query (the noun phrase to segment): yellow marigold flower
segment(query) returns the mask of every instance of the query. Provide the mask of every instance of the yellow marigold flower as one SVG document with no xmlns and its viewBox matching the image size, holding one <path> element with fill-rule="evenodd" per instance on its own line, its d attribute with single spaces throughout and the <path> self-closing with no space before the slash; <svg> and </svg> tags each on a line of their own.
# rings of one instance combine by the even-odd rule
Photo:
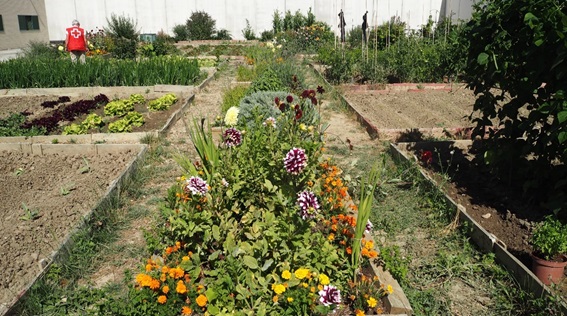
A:
<svg viewBox="0 0 567 316">
<path fill-rule="evenodd" d="M 183 256 L 182 259 L 182 261 L 186 261 L 190 260 L 188 256 Z"/>
<path fill-rule="evenodd" d="M 197 287 L 197 292 L 201 292 L 204 288 L 205 287 L 201 284 L 200 283 Z"/>
<path fill-rule="evenodd" d="M 281 273 L 283 274 L 281 275 L 283 279 L 289 280 L 291 278 L 291 274 L 289 270 L 285 270 Z"/>
<path fill-rule="evenodd" d="M 272 290 L 277 294 L 281 294 L 285 292 L 286 291 L 286 287 L 282 284 L 273 284 L 272 286 Z"/>
<path fill-rule="evenodd" d="M 365 248 L 369 250 L 372 250 L 374 247 L 374 245 L 372 241 L 367 241 L 365 245 Z"/>
<path fill-rule="evenodd" d="M 330 282 L 330 280 L 328 276 L 322 273 L 319 276 L 319 283 L 322 285 L 328 285 Z"/>
<path fill-rule="evenodd" d="M 301 286 L 305 288 L 307 288 L 309 285 L 307 283 L 303 282 L 302 284 L 301 282 Z"/>
<path fill-rule="evenodd" d="M 292 297 L 288 297 L 287 300 L 289 303 L 293 302 L 294 299 Z"/>
<path fill-rule="evenodd" d="M 239 108 L 235 106 L 233 106 L 227 110 L 224 121 L 227 126 L 234 126 L 237 124 L 238 120 Z"/>
<path fill-rule="evenodd" d="M 299 129 L 303 131 L 307 130 L 307 126 L 303 123 L 302 123 L 299 125 Z"/>
<path fill-rule="evenodd" d="M 392 294 L 394 291 L 392 286 L 390 284 L 389 286 L 388 284 L 387 289 L 388 294 Z"/>
<path fill-rule="evenodd" d="M 377 300 L 375 298 L 371 297 L 366 301 L 369 307 L 372 308 L 376 307 L 377 303 Z"/>
<path fill-rule="evenodd" d="M 198 306 L 203 307 L 206 305 L 208 300 L 206 296 L 202 294 L 201 294 L 196 298 L 196 302 Z"/>
<path fill-rule="evenodd" d="M 310 292 L 313 293 L 317 290 L 314 289 L 316 288 L 312 286 L 310 289 Z"/>
<path fill-rule="evenodd" d="M 357 309 L 355 311 L 355 315 L 358 316 L 365 316 L 365 315 L 364 311 Z"/>
<path fill-rule="evenodd" d="M 167 297 L 165 295 L 162 295 L 158 296 L 158 300 L 157 298 L 158 303 L 163 304 L 165 304 L 167 300 Z"/>
<path fill-rule="evenodd" d="M 182 315 L 191 315 L 193 311 L 192 310 L 191 308 L 187 306 L 183 306 L 181 311 Z"/>
<path fill-rule="evenodd" d="M 304 268 L 300 268 L 295 271 L 294 274 L 297 279 L 303 279 L 308 276 L 309 272 L 309 270 Z"/>
<path fill-rule="evenodd" d="M 319 284 L 317 288 L 319 289 L 317 290 L 323 290 L 324 286 L 320 284 Z"/>
<path fill-rule="evenodd" d="M 180 294 L 183 294 L 187 292 L 187 289 L 183 281 L 179 280 L 176 287 L 176 292 Z"/>
<path fill-rule="evenodd" d="M 277 303 L 279 299 L 279 298 L 276 294 L 272 299 L 273 303 Z"/>
<path fill-rule="evenodd" d="M 162 273 L 161 278 L 160 276 L 160 281 L 165 282 L 167 278 L 165 273 Z"/>
<path fill-rule="evenodd" d="M 168 293 L 170 289 L 169 290 L 169 286 L 165 285 L 164 287 L 163 285 L 162 291 L 165 295 L 166 294 Z"/>
<path fill-rule="evenodd" d="M 153 266 L 152 265 L 148 263 L 145 267 L 146 272 L 150 272 L 151 271 Z"/>
<path fill-rule="evenodd" d="M 140 286 L 145 287 L 149 287 L 152 279 L 150 276 L 142 273 L 141 273 L 136 276 L 136 281 Z"/>
<path fill-rule="evenodd" d="M 161 270 L 162 273 L 168 273 L 169 269 L 167 266 L 163 266 Z"/>
</svg>

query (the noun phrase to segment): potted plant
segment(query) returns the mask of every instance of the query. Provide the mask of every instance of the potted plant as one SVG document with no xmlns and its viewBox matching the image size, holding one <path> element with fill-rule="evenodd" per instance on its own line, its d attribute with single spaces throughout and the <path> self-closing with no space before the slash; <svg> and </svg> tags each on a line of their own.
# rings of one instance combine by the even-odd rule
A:
<svg viewBox="0 0 567 316">
<path fill-rule="evenodd" d="M 567 266 L 567 225 L 562 224 L 561 222 L 552 216 L 547 216 L 534 230 L 530 242 L 533 246 L 532 259 L 532 271 L 544 284 L 549 285 L 552 283 L 559 283 L 563 276 L 565 266 Z"/>
</svg>

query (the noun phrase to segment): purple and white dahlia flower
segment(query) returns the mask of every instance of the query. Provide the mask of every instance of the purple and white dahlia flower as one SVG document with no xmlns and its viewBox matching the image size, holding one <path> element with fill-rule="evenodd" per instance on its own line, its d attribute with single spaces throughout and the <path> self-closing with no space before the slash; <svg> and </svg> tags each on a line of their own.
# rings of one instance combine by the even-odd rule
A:
<svg viewBox="0 0 567 316">
<path fill-rule="evenodd" d="M 338 290 L 335 286 L 329 285 L 325 285 L 323 289 L 318 292 L 319 296 L 320 296 L 319 300 L 323 305 L 328 306 L 332 305 L 333 304 L 339 304 L 341 303 L 341 299 L 340 290 Z"/>
<path fill-rule="evenodd" d="M 228 128 L 223 134 L 223 139 L 225 144 L 229 147 L 237 146 L 241 144 L 242 140 L 242 133 L 238 130 L 234 128 Z"/>
<path fill-rule="evenodd" d="M 303 191 L 298 194 L 297 203 L 300 209 L 299 213 L 302 219 L 310 218 L 314 218 L 320 208 L 317 198 L 313 192 L 307 191 Z"/>
<path fill-rule="evenodd" d="M 365 233 L 370 233 L 372 231 L 373 227 L 373 225 L 370 220 L 368 220 L 366 225 L 365 228 Z"/>
<path fill-rule="evenodd" d="M 276 125 L 276 119 L 273 117 L 269 117 L 263 122 L 263 126 L 265 126 L 274 128 L 278 127 Z"/>
<path fill-rule="evenodd" d="M 307 157 L 304 149 L 294 147 L 287 153 L 284 159 L 284 165 L 287 172 L 296 175 L 300 173 L 307 165 Z"/>
<path fill-rule="evenodd" d="M 190 191 L 192 195 L 197 195 L 201 196 L 205 195 L 208 191 L 208 186 L 205 180 L 204 180 L 199 177 L 192 176 L 189 180 L 186 181 L 187 185 L 186 185 L 185 189 Z"/>
</svg>

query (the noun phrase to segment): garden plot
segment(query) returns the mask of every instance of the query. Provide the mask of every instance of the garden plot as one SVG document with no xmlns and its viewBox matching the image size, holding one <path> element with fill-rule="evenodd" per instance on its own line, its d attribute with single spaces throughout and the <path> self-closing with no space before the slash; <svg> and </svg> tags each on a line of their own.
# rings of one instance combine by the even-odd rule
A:
<svg viewBox="0 0 567 316">
<path fill-rule="evenodd" d="M 468 218 L 481 228 L 473 228 L 472 239 L 485 251 L 492 251 L 496 253 L 499 261 L 514 273 L 521 284 L 535 293 L 541 293 L 543 286 L 534 277 L 530 277 L 528 271 L 531 266 L 531 259 L 530 255 L 533 250 L 528 241 L 535 223 L 540 220 L 541 214 L 545 214 L 546 210 L 539 206 L 530 204 L 529 198 L 523 195 L 521 186 L 507 183 L 494 177 L 486 170 L 473 162 L 475 148 L 479 146 L 471 141 L 463 140 L 459 141 L 442 141 L 392 144 L 392 149 L 395 155 L 399 156 L 398 152 L 402 153 L 405 157 L 418 163 L 426 175 L 433 180 L 436 184 L 460 209 Z M 567 298 L 567 278 L 556 287 L 562 297 Z"/>
<path fill-rule="evenodd" d="M 67 142 L 71 141 L 76 143 L 109 142 L 116 140 L 122 142 L 136 142 L 147 133 L 161 132 L 169 127 L 171 121 L 176 120 L 179 115 L 186 110 L 194 96 L 193 87 L 181 86 L 155 86 L 153 87 L 109 87 L 96 89 L 92 88 L 85 88 L 88 92 L 81 92 L 76 88 L 41 89 L 37 91 L 21 90 L 10 90 L 10 95 L 0 96 L 0 119 L 7 119 L 15 113 L 25 113 L 27 122 L 31 122 L 31 126 L 42 126 L 40 120 L 51 117 L 55 111 L 62 112 L 67 107 L 79 102 L 95 102 L 104 95 L 109 101 L 129 99 L 133 94 L 143 97 L 142 101 L 134 105 L 132 109 L 141 116 L 144 124 L 130 125 L 130 136 L 123 136 L 128 131 L 121 131 L 117 133 L 110 128 L 112 124 L 125 117 L 122 115 L 112 115 L 105 112 L 105 101 L 91 108 L 88 113 L 79 112 L 71 120 L 63 119 L 54 127 L 47 130 L 49 137 L 35 136 L 29 141 L 36 143 Z M 101 117 L 101 125 L 85 128 L 81 133 L 87 135 L 69 135 L 65 137 L 59 137 L 65 133 L 65 128 L 74 124 L 78 126 L 86 120 L 88 115 L 93 113 Z M 174 95 L 177 99 L 171 106 L 157 110 L 150 109 L 152 102 L 168 94 Z M 12 138 L 4 141 L 13 142 Z M 91 136 L 94 134 L 102 135 Z"/>
<path fill-rule="evenodd" d="M 0 315 L 21 296 L 44 269 L 58 254 L 62 246 L 68 243 L 73 230 L 80 226 L 84 217 L 90 215 L 92 211 L 102 200 L 116 194 L 122 181 L 135 166 L 135 161 L 145 150 L 145 145 L 44 145 L 0 144 L 0 194 L 2 201 L 0 205 L 0 229 L 3 233 L 0 239 L 0 269 L 2 273 L 0 279 Z"/>
</svg>

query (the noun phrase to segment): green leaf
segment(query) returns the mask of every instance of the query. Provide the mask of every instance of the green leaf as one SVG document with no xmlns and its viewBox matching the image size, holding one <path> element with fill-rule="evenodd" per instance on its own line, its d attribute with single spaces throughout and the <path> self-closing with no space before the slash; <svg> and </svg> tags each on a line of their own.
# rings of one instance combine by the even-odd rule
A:
<svg viewBox="0 0 567 316">
<path fill-rule="evenodd" d="M 213 305 L 208 305 L 207 308 L 207 312 L 211 315 L 218 315 L 220 313 L 220 309 L 217 307 Z M 207 296 L 208 298 L 208 295 Z"/>
<path fill-rule="evenodd" d="M 480 53 L 477 58 L 477 61 L 480 65 L 484 65 L 488 63 L 489 55 L 483 52 L 484 53 Z"/>
<path fill-rule="evenodd" d="M 272 259 L 268 259 L 270 260 L 267 260 L 264 264 L 261 269 L 263 271 L 265 271 L 273 264 L 274 260 Z"/>
<path fill-rule="evenodd" d="M 250 256 L 244 256 L 243 259 L 243 263 L 249 268 L 254 270 L 259 268 L 257 260 L 254 257 Z"/>
<path fill-rule="evenodd" d="M 534 44 L 539 47 L 540 46 L 544 43 L 544 40 L 543 39 L 539 39 L 535 41 Z"/>
<path fill-rule="evenodd" d="M 205 293 L 206 296 L 209 301 L 212 301 L 218 297 L 217 293 L 211 288 L 208 288 Z"/>
<path fill-rule="evenodd" d="M 212 261 L 217 259 L 221 251 L 219 250 L 218 250 L 214 252 L 210 255 L 209 254 L 208 260 L 211 261 Z"/>
<path fill-rule="evenodd" d="M 562 111 L 558 113 L 557 116 L 559 123 L 563 123 L 563 122 L 567 121 L 567 111 Z"/>
<path fill-rule="evenodd" d="M 558 139 L 561 144 L 567 141 L 567 132 L 565 131 L 563 131 L 558 134 Z"/>
<path fill-rule="evenodd" d="M 264 185 L 268 191 L 272 191 L 273 189 L 273 185 L 269 179 L 265 179 Z"/>
<path fill-rule="evenodd" d="M 212 230 L 213 238 L 218 241 L 220 240 L 220 231 L 218 226 L 217 225 L 213 225 Z"/>
</svg>

